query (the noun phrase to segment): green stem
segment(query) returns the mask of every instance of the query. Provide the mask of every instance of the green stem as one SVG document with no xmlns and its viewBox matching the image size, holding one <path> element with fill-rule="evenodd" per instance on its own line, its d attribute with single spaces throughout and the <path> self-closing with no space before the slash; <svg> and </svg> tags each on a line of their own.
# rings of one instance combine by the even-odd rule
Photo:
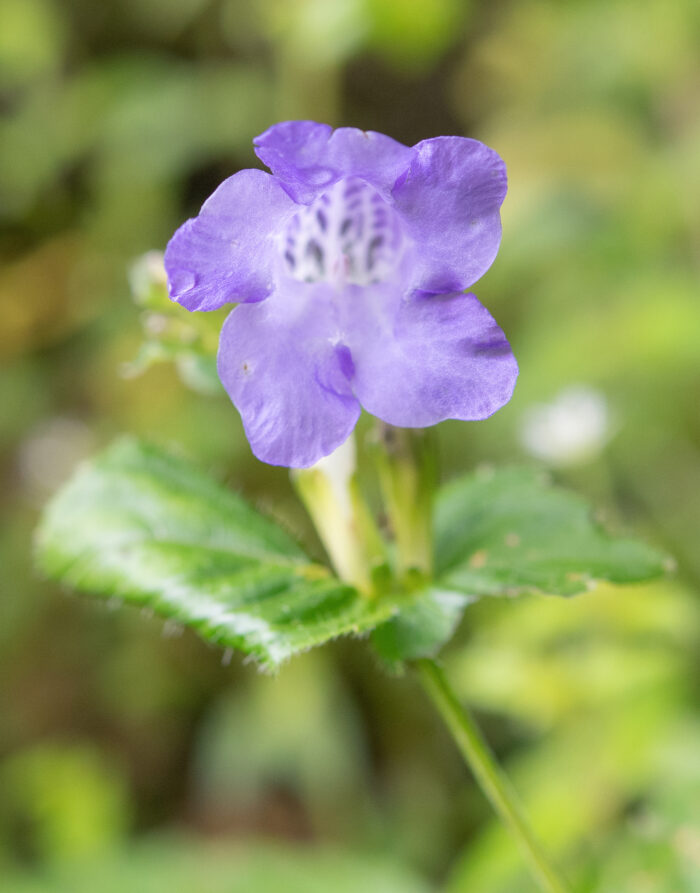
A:
<svg viewBox="0 0 700 893">
<path fill-rule="evenodd" d="M 431 572 L 432 560 L 432 504 L 435 487 L 436 471 L 435 446 L 432 432 L 424 430 L 400 429 L 381 422 L 376 428 L 373 449 L 373 453 L 389 521 L 394 535 L 397 569 L 400 575 L 412 570 L 417 570 L 428 576 Z"/>
<path fill-rule="evenodd" d="M 532 873 L 545 893 L 567 893 L 569 887 L 549 861 L 528 822 L 509 780 L 501 770 L 469 711 L 460 703 L 449 684 L 443 670 L 432 659 L 421 659 L 415 664 L 423 686 L 447 725 L 462 755 L 471 768 L 482 790 L 503 822 L 515 836 L 529 862 Z"/>
</svg>

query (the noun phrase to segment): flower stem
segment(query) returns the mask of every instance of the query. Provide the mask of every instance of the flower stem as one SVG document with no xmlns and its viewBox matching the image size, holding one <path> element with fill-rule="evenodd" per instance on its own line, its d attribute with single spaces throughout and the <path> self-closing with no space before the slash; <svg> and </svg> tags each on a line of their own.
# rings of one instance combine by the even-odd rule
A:
<svg viewBox="0 0 700 893">
<path fill-rule="evenodd" d="M 432 563 L 432 506 L 436 475 L 435 445 L 432 433 L 426 430 L 402 429 L 382 423 L 376 428 L 373 453 L 388 516 L 394 535 L 397 569 L 400 575 L 408 571 L 416 570 L 430 576 Z"/>
<path fill-rule="evenodd" d="M 481 788 L 500 818 L 515 836 L 529 862 L 532 873 L 544 893 L 566 893 L 569 889 L 566 883 L 550 863 L 529 824 L 509 780 L 500 768 L 469 711 L 459 702 L 442 669 L 433 659 L 421 659 L 415 663 L 422 685 L 444 720 L 463 757 L 469 765 Z"/>
</svg>

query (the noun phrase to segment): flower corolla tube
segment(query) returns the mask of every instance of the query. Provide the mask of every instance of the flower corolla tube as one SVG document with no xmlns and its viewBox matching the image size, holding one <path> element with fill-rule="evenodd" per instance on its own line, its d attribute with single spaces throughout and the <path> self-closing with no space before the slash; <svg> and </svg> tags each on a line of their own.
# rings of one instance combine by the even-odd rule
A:
<svg viewBox="0 0 700 893">
<path fill-rule="evenodd" d="M 247 168 L 226 179 L 205 202 L 198 216 L 182 224 L 168 244 L 165 259 L 170 297 L 191 311 L 207 311 L 237 302 L 222 328 L 217 373 L 239 412 L 254 454 L 266 463 L 306 468 L 341 445 L 352 432 L 362 409 L 393 426 L 426 427 L 447 419 L 476 420 L 490 416 L 511 398 L 518 370 L 509 342 L 490 314 L 467 289 L 484 274 L 495 258 L 501 237 L 500 207 L 506 194 L 506 168 L 498 154 L 479 141 L 454 136 L 438 137 L 407 147 L 382 134 L 303 121 L 288 121 L 272 126 L 254 141 L 255 151 L 272 173 Z"/>
</svg>

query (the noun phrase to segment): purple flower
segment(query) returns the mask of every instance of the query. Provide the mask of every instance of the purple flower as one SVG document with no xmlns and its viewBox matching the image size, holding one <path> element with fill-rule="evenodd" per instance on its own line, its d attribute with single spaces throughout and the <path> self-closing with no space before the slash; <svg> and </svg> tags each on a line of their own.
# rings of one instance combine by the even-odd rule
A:
<svg viewBox="0 0 700 893">
<path fill-rule="evenodd" d="M 362 409 L 395 426 L 426 427 L 447 419 L 476 420 L 490 416 L 511 398 L 518 367 L 502 330 L 473 294 L 464 293 L 493 263 L 501 237 L 499 209 L 506 192 L 506 169 L 498 154 L 480 142 L 460 137 L 438 137 L 407 147 L 382 134 L 303 121 L 276 124 L 255 140 L 256 155 L 273 171 L 243 170 L 224 181 L 204 204 L 198 216 L 187 221 L 170 240 L 165 257 L 171 298 L 191 310 L 212 310 L 230 302 L 240 302 L 223 324 L 218 357 L 218 374 L 240 414 L 253 451 L 263 462 L 304 468 L 333 451 L 351 434 Z"/>
</svg>

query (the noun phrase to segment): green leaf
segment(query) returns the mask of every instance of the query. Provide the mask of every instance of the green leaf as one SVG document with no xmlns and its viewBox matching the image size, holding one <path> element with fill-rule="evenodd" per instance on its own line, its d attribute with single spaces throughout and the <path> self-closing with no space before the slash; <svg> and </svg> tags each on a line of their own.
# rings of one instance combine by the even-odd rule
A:
<svg viewBox="0 0 700 893">
<path fill-rule="evenodd" d="M 640 582 L 659 576 L 668 568 L 669 558 L 637 540 L 612 538 L 592 517 L 587 504 L 578 496 L 548 485 L 542 475 L 531 469 L 514 468 L 471 474 L 448 485 L 437 496 L 435 519 L 435 583 L 402 605 L 397 614 L 373 633 L 373 642 L 381 657 L 393 666 L 419 657 L 433 657 L 452 635 L 467 604 L 481 596 L 511 596 L 533 592 L 568 596 L 588 590 L 598 579 L 618 583 Z"/>
<path fill-rule="evenodd" d="M 269 893 L 274 890 L 289 893 L 357 893 L 430 893 L 432 886 L 392 856 L 365 851 L 347 851 L 308 844 L 296 846 L 290 844 L 249 840 L 238 844 L 229 840 L 212 841 L 185 835 L 163 835 L 142 838 L 131 847 L 105 854 L 101 858 L 61 869 L 3 872 L 3 892 L 10 893 L 112 893 L 155 891 L 174 893 Z"/>
<path fill-rule="evenodd" d="M 389 618 L 395 609 L 387 600 L 365 598 L 332 576 L 327 568 L 310 562 L 289 535 L 186 461 L 131 439 L 122 439 L 82 468 L 48 505 L 37 535 L 37 558 L 40 568 L 50 577 L 82 592 L 151 608 L 161 616 L 194 629 L 207 641 L 246 652 L 271 669 L 292 655 L 344 634 L 365 632 Z"/>
<path fill-rule="evenodd" d="M 474 599 L 462 593 L 441 589 L 435 586 L 429 586 L 410 599 L 401 607 L 396 616 L 380 626 L 373 632 L 372 642 L 381 657 L 394 669 L 399 669 L 402 662 L 423 657 L 434 657 L 442 645 L 451 638 L 461 618 L 464 608 Z"/>
<path fill-rule="evenodd" d="M 460 479 L 444 488 L 437 499 L 435 523 L 435 556 L 436 576 L 441 585 L 475 596 L 508 596 L 531 592 L 568 596 L 583 592 L 599 580 L 620 583 L 643 582 L 659 576 L 670 566 L 668 557 L 638 540 L 613 538 L 594 519 L 585 501 L 576 495 L 549 485 L 541 473 L 526 467 L 476 473 Z"/>
</svg>

